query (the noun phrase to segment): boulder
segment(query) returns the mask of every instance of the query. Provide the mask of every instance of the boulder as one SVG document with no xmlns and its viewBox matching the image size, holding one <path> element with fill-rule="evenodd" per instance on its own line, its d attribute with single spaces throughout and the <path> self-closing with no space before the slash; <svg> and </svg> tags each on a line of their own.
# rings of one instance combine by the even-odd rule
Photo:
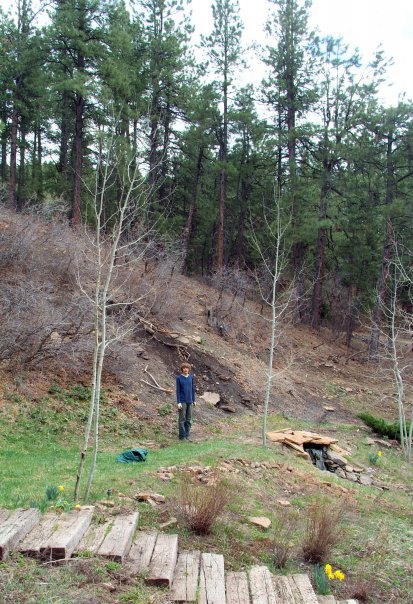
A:
<svg viewBox="0 0 413 604">
<path fill-rule="evenodd" d="M 331 449 L 329 449 L 327 454 L 329 459 L 333 462 L 340 466 L 344 468 L 347 464 L 347 460 L 343 457 L 334 451 L 331 451 Z"/>
<path fill-rule="evenodd" d="M 216 406 L 220 401 L 220 396 L 218 393 L 206 391 L 202 394 L 200 398 L 201 398 L 208 404 L 212 406 Z"/>
</svg>

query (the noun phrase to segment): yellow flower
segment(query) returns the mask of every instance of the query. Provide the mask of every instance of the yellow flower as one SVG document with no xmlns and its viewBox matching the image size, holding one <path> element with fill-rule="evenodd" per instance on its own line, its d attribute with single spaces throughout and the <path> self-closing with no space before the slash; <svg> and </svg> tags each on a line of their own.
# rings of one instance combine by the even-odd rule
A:
<svg viewBox="0 0 413 604">
<path fill-rule="evenodd" d="M 328 573 L 328 577 L 331 581 L 332 580 L 335 578 L 335 574 L 333 573 Z"/>
<path fill-rule="evenodd" d="M 327 575 L 331 574 L 332 572 L 332 566 L 330 564 L 326 564 L 325 567 L 325 571 Z"/>
<path fill-rule="evenodd" d="M 80 504 L 76 504 L 74 507 L 74 509 L 79 510 L 81 509 L 81 505 Z"/>
<path fill-rule="evenodd" d="M 382 451 L 378 451 L 377 454 L 377 455 L 379 458 L 382 457 Z"/>
<path fill-rule="evenodd" d="M 334 572 L 335 579 L 336 577 L 339 581 L 343 581 L 345 579 L 345 575 L 342 571 L 338 570 Z"/>
<path fill-rule="evenodd" d="M 63 485 L 59 485 L 58 488 L 59 491 L 62 492 L 66 489 L 65 488 Z"/>
</svg>

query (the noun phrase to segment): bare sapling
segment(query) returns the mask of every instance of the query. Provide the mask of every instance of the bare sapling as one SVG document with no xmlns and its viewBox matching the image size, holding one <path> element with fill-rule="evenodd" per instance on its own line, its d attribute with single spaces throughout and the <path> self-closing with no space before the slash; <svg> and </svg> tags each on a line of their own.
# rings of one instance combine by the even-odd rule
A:
<svg viewBox="0 0 413 604">
<path fill-rule="evenodd" d="M 411 375 L 412 367 L 411 355 L 413 331 L 413 314 L 410 310 L 413 306 L 413 275 L 406 266 L 398 252 L 397 246 L 395 246 L 394 258 L 391 265 L 392 284 L 389 304 L 384 307 L 384 314 L 388 317 L 389 329 L 389 346 L 388 346 L 396 392 L 398 414 L 400 430 L 400 440 L 403 453 L 408 462 L 412 462 L 413 420 L 413 388 L 408 376 Z M 402 291 L 408 304 L 402 304 L 401 297 Z"/>
<path fill-rule="evenodd" d="M 273 368 L 275 351 L 281 335 L 282 321 L 285 317 L 290 306 L 293 294 L 293 289 L 291 285 L 283 291 L 280 286 L 283 274 L 287 265 L 287 256 L 285 248 L 285 236 L 291 219 L 283 220 L 281 199 L 274 193 L 274 206 L 269 209 L 265 207 L 263 212 L 266 228 L 266 239 L 267 243 L 265 247 L 258 238 L 254 228 L 251 229 L 253 243 L 262 261 L 264 273 L 267 277 L 268 287 L 264 287 L 264 278 L 256 278 L 262 300 L 270 311 L 269 317 L 264 317 L 269 326 L 270 342 L 267 366 L 262 429 L 262 441 L 263 447 L 267 447 L 267 424 L 269 404 L 273 379 L 276 375 Z"/>
<path fill-rule="evenodd" d="M 84 261 L 93 269 L 93 288 L 89 288 L 80 280 L 80 288 L 93 306 L 94 322 L 94 346 L 92 366 L 92 385 L 88 417 L 85 429 L 76 479 L 74 497 L 77 502 L 79 498 L 81 481 L 87 453 L 92 438 L 93 450 L 84 496 L 84 500 L 88 499 L 95 471 L 99 444 L 99 428 L 102 373 L 106 350 L 115 341 L 122 339 L 133 328 L 132 324 L 114 326 L 108 324 L 108 313 L 116 308 L 130 306 L 137 303 L 140 298 L 132 299 L 126 292 L 128 279 L 150 246 L 155 225 L 147 226 L 148 199 L 150 198 L 150 180 L 141 168 L 135 153 L 125 146 L 125 141 L 117 139 L 114 135 L 102 135 L 93 193 L 94 202 L 91 219 L 94 225 L 93 232 L 86 230 L 90 248 Z M 108 204 L 109 194 L 112 199 Z"/>
</svg>

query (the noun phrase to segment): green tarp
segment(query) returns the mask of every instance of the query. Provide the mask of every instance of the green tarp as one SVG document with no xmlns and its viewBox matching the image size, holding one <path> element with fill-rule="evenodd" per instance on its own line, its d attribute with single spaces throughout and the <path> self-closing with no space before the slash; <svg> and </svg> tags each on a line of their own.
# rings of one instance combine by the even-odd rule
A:
<svg viewBox="0 0 413 604">
<path fill-rule="evenodd" d="M 135 448 L 131 449 L 125 451 L 118 456 L 116 460 L 117 462 L 126 463 L 137 462 L 141 462 L 146 461 L 146 459 L 148 452 L 146 449 Z"/>
</svg>

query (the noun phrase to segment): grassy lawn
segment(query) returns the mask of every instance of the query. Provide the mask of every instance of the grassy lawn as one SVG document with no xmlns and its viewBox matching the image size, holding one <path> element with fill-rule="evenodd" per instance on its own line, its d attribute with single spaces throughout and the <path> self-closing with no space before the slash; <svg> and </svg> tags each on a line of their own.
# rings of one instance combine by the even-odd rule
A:
<svg viewBox="0 0 413 604">
<path fill-rule="evenodd" d="M 97 502 L 108 498 L 108 488 L 116 509 L 128 507 L 140 510 L 140 527 L 156 527 L 174 515 L 174 499 L 178 491 L 180 470 L 173 470 L 173 480 L 160 480 L 159 468 L 195 466 L 216 468 L 224 460 L 233 460 L 233 470 L 224 475 L 232 492 L 231 502 L 210 535 L 196 537 L 181 523 L 166 530 L 180 534 L 180 547 L 224 553 L 227 567 L 238 570 L 257 563 L 265 563 L 275 572 L 311 572 L 311 565 L 303 562 L 300 552 L 309 505 L 319 498 L 327 498 L 331 507 L 342 506 L 342 520 L 337 527 L 341 538 L 326 560 L 346 573 L 346 580 L 333 588 L 345 598 L 367 589 L 370 602 L 413 602 L 413 585 L 410 568 L 412 556 L 413 518 L 411 508 L 411 469 L 396 449 L 385 449 L 374 471 L 378 479 L 394 486 L 386 490 L 360 486 L 319 471 L 305 460 L 278 446 L 263 449 L 260 444 L 260 419 L 250 416 L 229 418 L 224 427 L 210 429 L 201 442 L 181 443 L 165 428 L 171 424 L 164 421 L 165 433 L 157 426 L 143 426 L 107 404 L 102 420 L 101 448 L 90 501 Z M 88 394 L 80 389 L 69 391 L 52 391 L 46 400 L 35 403 L 11 396 L 3 408 L 0 429 L 0 507 L 14 508 L 42 500 L 47 485 L 64 485 L 66 502 L 71 505 Z M 17 557 L 0 569 L 3 592 L 11 594 L 4 602 L 18 601 L 16 576 L 35 577 L 30 584 L 37 585 L 36 597 L 21 599 L 22 602 L 86 602 L 91 593 L 99 594 L 99 601 L 144 604 L 153 600 L 154 593 L 139 582 L 129 586 L 119 569 L 109 567 L 100 561 L 86 561 L 75 571 L 69 569 L 48 569 Z M 351 449 L 354 462 L 368 466 L 371 447 L 366 442 L 367 433 L 352 425 L 327 425 L 314 427 L 305 422 L 294 422 L 294 428 L 334 432 L 340 444 Z M 248 516 L 264 515 L 271 519 L 274 527 L 287 520 L 293 526 L 288 538 L 291 555 L 284 569 L 277 569 L 273 553 L 276 528 L 264 531 L 248 523 Z M 132 446 L 143 446 L 152 442 L 146 463 L 116 464 L 116 455 Z M 163 494 L 168 502 L 155 508 L 132 499 L 137 492 L 150 490 Z M 292 427 L 292 423 L 279 416 L 269 417 L 269 429 Z M 41 593 L 45 582 L 55 594 L 55 599 L 48 600 Z M 116 588 L 113 593 L 102 587 L 103 583 L 114 583 Z M 63 587 L 71 592 L 71 597 L 59 592 Z M 285 509 L 279 501 L 288 501 L 290 505 Z"/>
</svg>

